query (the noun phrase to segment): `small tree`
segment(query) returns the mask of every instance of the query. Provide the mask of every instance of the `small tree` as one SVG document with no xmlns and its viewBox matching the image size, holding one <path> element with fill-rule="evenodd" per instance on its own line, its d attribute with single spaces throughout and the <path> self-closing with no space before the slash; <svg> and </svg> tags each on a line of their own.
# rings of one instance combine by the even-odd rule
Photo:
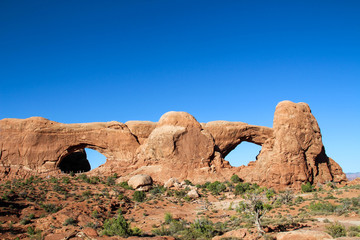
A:
<svg viewBox="0 0 360 240">
<path fill-rule="evenodd" d="M 307 192 L 311 192 L 315 189 L 314 188 L 311 184 L 312 183 L 308 182 L 305 184 L 301 185 L 301 188 L 302 192 L 306 193 Z"/>
<path fill-rule="evenodd" d="M 230 180 L 234 183 L 239 183 L 241 180 L 238 175 L 234 174 L 235 175 L 232 175 Z"/>
<path fill-rule="evenodd" d="M 116 236 L 127 237 L 132 235 L 132 232 L 130 228 L 130 225 L 123 216 L 124 215 L 120 214 L 116 217 L 118 218 L 113 218 L 105 220 L 103 227 L 102 235 L 112 236 Z"/>
<path fill-rule="evenodd" d="M 264 215 L 272 208 L 271 204 L 264 193 L 259 193 L 258 191 L 254 191 L 246 196 L 246 201 L 240 202 L 239 209 L 248 213 L 254 217 L 254 221 L 255 225 L 257 228 L 260 235 L 264 235 L 265 233 L 262 228 L 261 224 L 261 220 Z"/>
</svg>

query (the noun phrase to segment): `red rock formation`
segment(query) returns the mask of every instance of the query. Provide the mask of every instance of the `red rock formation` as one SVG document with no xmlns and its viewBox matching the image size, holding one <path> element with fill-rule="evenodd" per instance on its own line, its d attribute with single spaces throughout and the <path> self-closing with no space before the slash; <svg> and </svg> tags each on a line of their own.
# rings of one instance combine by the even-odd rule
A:
<svg viewBox="0 0 360 240">
<path fill-rule="evenodd" d="M 37 117 L 26 119 L 6 119 L 0 120 L 0 175 L 2 179 L 31 174 L 55 174 L 60 172 L 59 166 L 69 154 L 80 149 L 89 148 L 95 149 L 107 157 L 106 163 L 97 169 L 90 171 L 90 174 L 102 174 L 109 175 L 115 172 L 127 178 L 136 174 L 148 174 L 156 181 L 164 182 L 173 176 L 181 180 L 188 179 L 195 183 L 213 180 L 228 180 L 232 174 L 236 173 L 244 180 L 279 189 L 289 187 L 299 188 L 302 183 L 309 181 L 313 183 L 323 183 L 327 181 L 343 182 L 347 179 L 338 164 L 326 156 L 319 127 L 307 104 L 286 101 L 278 104 L 275 112 L 273 128 L 249 125 L 241 122 L 218 121 L 200 124 L 193 116 L 184 112 L 170 112 L 163 115 L 158 123 L 134 121 L 130 121 L 125 124 L 117 122 L 76 124 L 63 124 Z M 223 158 L 244 140 L 263 146 L 258 159 L 247 166 L 233 167 Z"/>
</svg>

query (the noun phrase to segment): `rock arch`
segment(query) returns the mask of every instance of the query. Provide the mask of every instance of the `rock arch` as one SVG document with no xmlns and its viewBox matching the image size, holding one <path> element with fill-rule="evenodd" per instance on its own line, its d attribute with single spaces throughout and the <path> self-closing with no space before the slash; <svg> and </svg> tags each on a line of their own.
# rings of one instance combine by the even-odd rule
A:
<svg viewBox="0 0 360 240">
<path fill-rule="evenodd" d="M 135 121 L 130 121 L 125 124 L 118 122 L 73 124 L 62 124 L 38 117 L 34 117 L 26 119 L 0 119 L 0 176 L 2 180 L 20 175 L 35 174 L 55 174 L 59 173 L 58 165 L 70 153 L 85 147 L 93 148 L 107 157 L 106 163 L 99 168 L 90 172 L 90 174 L 111 174 L 116 172 L 125 177 L 140 173 L 146 173 L 151 175 L 155 181 L 164 181 L 172 177 L 191 180 L 196 183 L 212 180 L 228 180 L 231 175 L 235 173 L 246 181 L 255 182 L 262 185 L 281 189 L 288 187 L 299 188 L 302 183 L 309 181 L 313 183 L 323 183 L 327 181 L 346 181 L 345 175 L 338 164 L 326 155 L 321 137 L 320 129 L 308 105 L 304 103 L 293 103 L 289 101 L 285 101 L 278 104 L 275 111 L 273 128 L 251 125 L 240 122 L 217 121 L 200 124 L 192 115 L 184 112 L 168 112 L 161 117 L 158 123 Z M 227 154 L 243 141 L 261 145 L 262 149 L 256 161 L 241 167 L 232 167 L 224 158 Z"/>
</svg>

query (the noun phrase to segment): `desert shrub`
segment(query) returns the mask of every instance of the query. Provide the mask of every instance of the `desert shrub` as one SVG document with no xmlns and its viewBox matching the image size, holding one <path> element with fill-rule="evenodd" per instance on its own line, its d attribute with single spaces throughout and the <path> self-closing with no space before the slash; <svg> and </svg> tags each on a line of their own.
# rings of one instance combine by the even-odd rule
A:
<svg viewBox="0 0 360 240">
<path fill-rule="evenodd" d="M 206 218 L 202 218 L 200 219 L 196 219 L 191 225 L 190 223 L 190 227 L 185 230 L 183 234 L 184 234 L 182 238 L 185 239 L 210 239 L 217 235 L 221 234 L 218 230 L 210 220 Z"/>
<path fill-rule="evenodd" d="M 36 231 L 35 227 L 31 226 L 30 225 L 27 229 L 27 233 L 30 235 L 35 235 Z"/>
<path fill-rule="evenodd" d="M 175 196 L 175 197 L 182 198 L 186 196 L 186 191 L 183 189 L 179 190 L 176 190 L 173 192 Z"/>
<path fill-rule="evenodd" d="M 267 189 L 266 192 L 266 196 L 268 200 L 269 200 L 275 196 L 276 192 L 272 189 Z"/>
<path fill-rule="evenodd" d="M 64 184 L 69 184 L 70 182 L 70 181 L 69 177 L 64 177 L 63 176 L 62 181 Z"/>
<path fill-rule="evenodd" d="M 65 226 L 71 225 L 75 225 L 76 224 L 76 220 L 71 217 L 69 218 L 67 218 L 63 224 Z"/>
<path fill-rule="evenodd" d="M 130 225 L 123 216 L 124 215 L 120 214 L 116 217 L 118 218 L 113 218 L 105 220 L 104 224 L 103 225 L 103 229 L 101 233 L 101 235 L 112 236 L 117 236 L 126 237 L 131 236 L 133 232 L 132 231 L 130 228 Z"/>
<path fill-rule="evenodd" d="M 240 195 L 251 189 L 250 186 L 250 184 L 248 183 L 240 183 L 235 186 L 234 194 L 236 195 Z"/>
<path fill-rule="evenodd" d="M 287 204 L 285 205 L 292 203 L 293 197 L 294 199 L 294 195 L 292 191 L 290 190 L 285 190 L 285 191 L 279 194 L 278 199 L 282 204 Z"/>
<path fill-rule="evenodd" d="M 295 197 L 295 202 L 296 204 L 301 203 L 305 201 L 303 197 L 299 196 L 296 198 Z"/>
<path fill-rule="evenodd" d="M 186 179 L 184 181 L 186 185 L 190 185 L 193 186 L 193 184 L 190 180 Z"/>
<path fill-rule="evenodd" d="M 167 228 L 163 225 L 159 228 L 152 229 L 152 233 L 157 236 L 169 236 L 173 235 L 170 230 L 170 228 Z"/>
<path fill-rule="evenodd" d="M 40 207 L 44 209 L 46 212 L 51 213 L 55 213 L 62 209 L 62 206 L 60 205 L 58 206 L 54 204 L 40 204 Z"/>
<path fill-rule="evenodd" d="M 89 178 L 88 183 L 92 184 L 96 184 L 100 182 L 100 178 L 97 176 L 93 176 Z"/>
<path fill-rule="evenodd" d="M 359 207 L 360 205 L 360 197 L 357 198 L 355 197 L 351 199 L 352 205 L 355 207 Z"/>
<path fill-rule="evenodd" d="M 166 189 L 164 188 L 166 187 L 158 185 L 154 187 L 150 190 L 150 194 L 154 196 L 164 193 Z"/>
<path fill-rule="evenodd" d="M 86 190 L 88 191 L 84 191 L 82 194 L 82 195 L 85 199 L 89 199 L 92 194 L 90 190 Z"/>
<path fill-rule="evenodd" d="M 230 180 L 234 183 L 239 183 L 241 181 L 238 175 L 235 174 L 231 176 Z"/>
<path fill-rule="evenodd" d="M 31 224 L 31 220 L 29 218 L 25 217 L 20 221 L 20 224 L 25 225 L 29 224 L 30 222 Z"/>
<path fill-rule="evenodd" d="M 111 186 L 115 185 L 115 180 L 117 179 L 113 176 L 109 176 L 108 178 L 107 176 L 106 185 Z"/>
<path fill-rule="evenodd" d="M 58 179 L 54 177 L 51 177 L 50 180 L 51 183 L 58 183 Z"/>
<path fill-rule="evenodd" d="M 57 183 L 53 186 L 53 190 L 56 192 L 61 193 L 66 192 L 65 188 L 64 188 Z"/>
<path fill-rule="evenodd" d="M 327 226 L 326 227 L 327 231 L 325 231 L 333 237 L 336 238 L 346 236 L 346 229 L 343 225 L 338 222 L 336 222 L 331 224 Z"/>
<path fill-rule="evenodd" d="M 226 190 L 226 186 L 225 184 L 218 181 L 215 181 L 215 182 L 208 184 L 206 188 L 214 195 L 218 195 L 222 192 Z"/>
<path fill-rule="evenodd" d="M 327 199 L 325 200 L 330 199 L 335 199 L 337 198 L 332 195 L 333 194 L 328 193 L 326 197 L 323 199 Z"/>
<path fill-rule="evenodd" d="M 360 237 L 360 226 L 350 226 L 347 231 L 348 236 L 351 237 Z"/>
<path fill-rule="evenodd" d="M 337 187 L 335 183 L 333 182 L 329 182 L 328 181 L 327 186 L 333 189 L 337 189 Z"/>
<path fill-rule="evenodd" d="M 98 211 L 97 210 L 93 210 L 95 211 L 92 211 L 91 216 L 94 218 L 99 218 L 100 216 Z"/>
<path fill-rule="evenodd" d="M 126 189 L 133 189 L 127 184 L 129 183 L 125 181 L 123 182 L 122 182 L 119 184 L 118 185 L 123 188 Z"/>
<path fill-rule="evenodd" d="M 133 195 L 133 200 L 137 202 L 143 202 L 145 199 L 146 198 L 146 194 L 144 192 L 140 191 L 135 191 Z"/>
<path fill-rule="evenodd" d="M 173 217 L 171 213 L 165 213 L 165 217 L 164 218 L 165 224 L 169 224 L 173 221 Z"/>
<path fill-rule="evenodd" d="M 302 192 L 307 193 L 307 192 L 311 192 L 315 189 L 314 188 L 311 184 L 312 183 L 308 182 L 305 184 L 301 185 L 301 188 Z"/>
<path fill-rule="evenodd" d="M 311 204 L 310 202 L 309 208 L 311 211 L 311 212 L 319 214 L 325 214 L 334 213 L 335 209 L 336 211 L 336 206 L 331 204 L 332 203 L 326 202 L 312 202 Z"/>
<path fill-rule="evenodd" d="M 136 227 L 135 227 L 131 229 L 131 235 L 134 236 L 141 236 L 142 232 L 142 230 L 140 228 Z"/>
</svg>

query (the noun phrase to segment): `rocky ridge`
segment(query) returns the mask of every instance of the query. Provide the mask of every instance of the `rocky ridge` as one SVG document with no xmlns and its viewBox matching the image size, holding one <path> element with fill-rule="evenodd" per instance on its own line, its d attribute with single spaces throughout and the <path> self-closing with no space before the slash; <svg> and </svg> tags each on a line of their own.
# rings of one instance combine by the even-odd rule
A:
<svg viewBox="0 0 360 240">
<path fill-rule="evenodd" d="M 251 125 L 240 122 L 217 121 L 200 124 L 192 115 L 184 112 L 169 112 L 163 115 L 157 123 L 136 121 L 130 121 L 124 124 L 119 122 L 72 124 L 62 124 L 39 117 L 34 117 L 26 119 L 0 119 L 0 175 L 2 180 L 21 177 L 28 175 L 42 174 L 51 175 L 58 174 L 61 170 L 61 164 L 68 156 L 85 148 L 91 148 L 98 151 L 106 156 L 107 160 L 105 164 L 89 172 L 90 175 L 109 175 L 116 173 L 122 176 L 127 180 L 132 176 L 139 174 L 146 174 L 151 176 L 154 181 L 163 182 L 174 176 L 180 180 L 188 179 L 195 183 L 202 183 L 207 181 L 228 179 L 231 175 L 236 174 L 244 181 L 256 183 L 265 186 L 280 189 L 284 189 L 289 187 L 298 188 L 305 182 L 317 183 L 334 182 L 342 182 L 347 180 L 340 166 L 333 160 L 326 155 L 319 126 L 308 105 L 304 103 L 295 103 L 288 101 L 283 101 L 278 104 L 275 110 L 273 128 Z M 250 162 L 247 166 L 233 167 L 224 159 L 227 154 L 243 141 L 251 142 L 263 146 L 255 162 Z"/>
</svg>

